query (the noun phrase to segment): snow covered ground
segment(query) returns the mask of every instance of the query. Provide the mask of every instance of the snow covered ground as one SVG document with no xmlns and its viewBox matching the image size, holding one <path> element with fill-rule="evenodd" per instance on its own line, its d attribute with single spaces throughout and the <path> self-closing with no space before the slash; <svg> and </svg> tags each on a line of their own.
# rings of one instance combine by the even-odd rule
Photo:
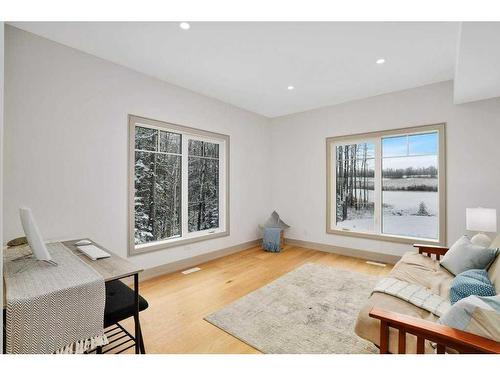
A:
<svg viewBox="0 0 500 375">
<path fill-rule="evenodd" d="M 388 216 L 384 215 L 383 222 L 383 233 L 388 234 L 392 234 L 404 236 L 431 239 L 438 239 L 438 216 L 417 216 L 413 215 L 405 216 Z"/>
<path fill-rule="evenodd" d="M 437 215 L 438 203 L 438 192 L 391 191 L 383 191 L 383 233 L 406 236 L 433 239 L 437 239 L 438 235 L 438 219 Z M 375 230 L 374 223 L 373 212 L 367 211 L 363 212 L 357 211 L 352 211 L 348 213 L 348 219 L 338 223 L 340 227 L 347 228 L 353 230 L 369 232 Z M 416 216 L 421 202 L 423 202 L 429 215 L 432 216 Z M 369 191 L 370 196 L 369 200 L 373 202 L 373 191 Z"/>
<path fill-rule="evenodd" d="M 418 209 L 420 202 L 424 202 L 430 214 L 437 215 L 438 201 L 438 192 L 404 191 L 383 191 L 383 204 L 386 208 L 390 206 L 396 210 L 412 210 L 416 212 Z M 369 202 L 374 202 L 374 190 L 368 190 L 368 198 Z"/>
<path fill-rule="evenodd" d="M 438 235 L 438 216 L 417 216 L 413 215 L 405 216 L 384 216 L 383 223 L 383 233 L 412 237 L 416 237 L 430 239 L 437 239 Z M 374 223 L 373 218 L 366 218 L 364 219 L 346 220 L 341 223 L 341 227 L 348 228 L 352 230 L 365 231 L 367 232 L 374 231 Z"/>
<path fill-rule="evenodd" d="M 422 203 L 423 201 L 428 211 L 431 215 L 436 215 L 438 206 L 438 192 L 423 192 L 401 191 L 383 191 L 383 199 L 384 211 L 390 207 L 395 210 L 409 211 L 410 215 L 417 212 L 421 201 Z"/>
</svg>

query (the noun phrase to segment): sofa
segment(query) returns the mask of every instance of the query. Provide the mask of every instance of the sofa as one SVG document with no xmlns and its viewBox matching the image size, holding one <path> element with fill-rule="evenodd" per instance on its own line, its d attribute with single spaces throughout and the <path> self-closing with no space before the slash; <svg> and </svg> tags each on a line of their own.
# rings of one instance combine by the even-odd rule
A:
<svg viewBox="0 0 500 375">
<path fill-rule="evenodd" d="M 462 331 L 447 327 L 437 323 L 438 317 L 433 314 L 399 298 L 384 293 L 374 292 L 360 310 L 355 327 L 355 332 L 358 336 L 371 342 L 380 348 L 381 353 L 436 353 L 436 342 L 439 342 L 437 353 L 444 353 L 444 345 L 448 353 L 457 351 L 469 353 L 497 352 L 500 348 L 500 343 Z M 441 266 L 439 260 L 448 251 L 445 247 L 421 245 L 414 245 L 419 251 L 406 253 L 393 268 L 388 276 L 411 283 L 421 285 L 431 290 L 433 294 L 437 294 L 448 300 L 450 287 L 455 276 Z M 500 255 L 493 262 L 488 269 L 488 276 L 494 286 L 496 291 L 500 292 Z"/>
</svg>

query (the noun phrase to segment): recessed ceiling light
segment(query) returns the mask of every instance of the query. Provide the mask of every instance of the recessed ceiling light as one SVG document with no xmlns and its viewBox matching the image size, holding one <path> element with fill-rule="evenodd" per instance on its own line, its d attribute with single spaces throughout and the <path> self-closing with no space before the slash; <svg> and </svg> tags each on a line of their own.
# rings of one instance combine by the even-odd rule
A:
<svg viewBox="0 0 500 375">
<path fill-rule="evenodd" d="M 186 22 L 181 22 L 179 25 L 180 28 L 184 30 L 186 30 L 190 29 L 190 24 Z"/>
<path fill-rule="evenodd" d="M 291 85 L 290 85 L 286 88 L 290 91 L 291 91 L 295 89 L 295 87 Z"/>
<path fill-rule="evenodd" d="M 376 60 L 376 64 L 383 64 L 385 63 L 385 59 L 381 58 Z"/>
</svg>

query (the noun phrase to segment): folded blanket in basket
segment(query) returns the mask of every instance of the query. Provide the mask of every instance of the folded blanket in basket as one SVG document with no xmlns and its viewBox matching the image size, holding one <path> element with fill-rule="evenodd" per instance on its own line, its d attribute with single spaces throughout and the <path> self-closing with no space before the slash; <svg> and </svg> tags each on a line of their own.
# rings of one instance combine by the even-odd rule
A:
<svg viewBox="0 0 500 375">
<path fill-rule="evenodd" d="M 262 243 L 263 248 L 267 251 L 274 252 L 279 252 L 280 250 L 280 239 L 281 229 L 279 228 L 264 228 L 263 239 L 263 245 Z"/>
</svg>

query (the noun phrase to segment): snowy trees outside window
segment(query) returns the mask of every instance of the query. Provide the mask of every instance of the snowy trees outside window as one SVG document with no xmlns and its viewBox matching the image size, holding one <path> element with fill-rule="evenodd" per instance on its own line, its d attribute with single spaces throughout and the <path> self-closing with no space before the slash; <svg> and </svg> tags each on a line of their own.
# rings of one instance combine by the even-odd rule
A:
<svg viewBox="0 0 500 375">
<path fill-rule="evenodd" d="M 337 203 L 336 220 L 339 225 L 341 222 L 343 228 L 347 228 L 369 232 L 374 232 L 374 170 L 375 166 L 374 143 L 360 143 L 362 144 L 340 145 L 336 147 L 336 197 Z"/>
<path fill-rule="evenodd" d="M 141 127 L 136 127 L 135 145 L 135 243 L 139 244 L 181 236 L 181 135 L 169 132 Z"/>
<path fill-rule="evenodd" d="M 327 140 L 329 156 L 329 199 L 330 203 L 327 227 L 329 232 L 338 233 L 358 233 L 374 236 L 413 238 L 438 242 L 444 237 L 444 220 L 440 220 L 440 206 L 444 208 L 444 192 L 439 189 L 444 184 L 444 158 L 444 152 L 440 149 L 441 139 L 444 143 L 444 125 L 434 125 L 415 128 L 407 130 L 370 133 L 360 135 L 331 138 Z"/>
<path fill-rule="evenodd" d="M 137 248 L 144 249 L 149 245 L 160 246 L 188 241 L 206 236 L 227 234 L 226 228 L 227 188 L 227 175 L 228 163 L 226 159 L 229 137 L 199 130 L 160 122 L 131 116 L 131 157 L 133 154 L 133 175 L 131 200 L 133 232 L 131 240 L 132 252 Z"/>
<path fill-rule="evenodd" d="M 189 140 L 188 206 L 188 227 L 190 232 L 214 228 L 218 228 L 219 217 L 219 145 L 213 143 L 195 140 Z"/>
</svg>

